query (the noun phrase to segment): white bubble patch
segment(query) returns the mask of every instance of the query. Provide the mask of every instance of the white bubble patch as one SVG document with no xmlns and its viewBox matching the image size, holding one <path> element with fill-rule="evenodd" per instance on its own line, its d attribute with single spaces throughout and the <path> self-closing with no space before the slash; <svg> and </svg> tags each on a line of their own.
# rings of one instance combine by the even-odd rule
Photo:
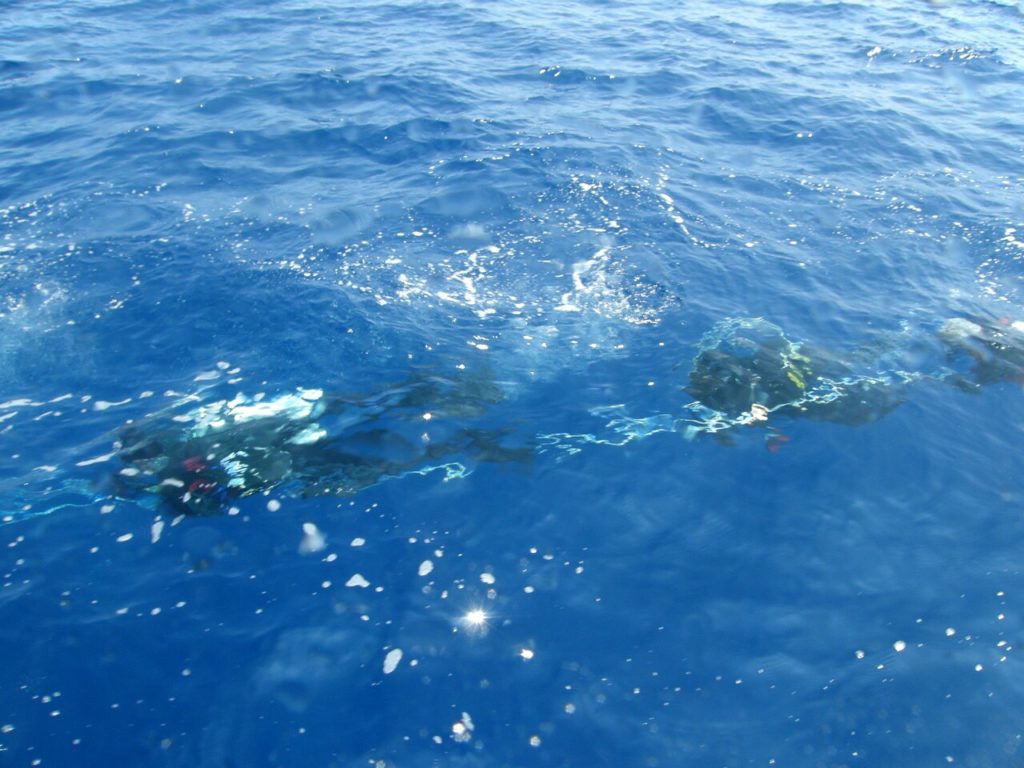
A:
<svg viewBox="0 0 1024 768">
<path fill-rule="evenodd" d="M 313 522 L 307 522 L 302 525 L 303 536 L 299 545 L 299 552 L 302 554 L 308 554 L 321 551 L 326 548 L 326 537 Z"/>
</svg>

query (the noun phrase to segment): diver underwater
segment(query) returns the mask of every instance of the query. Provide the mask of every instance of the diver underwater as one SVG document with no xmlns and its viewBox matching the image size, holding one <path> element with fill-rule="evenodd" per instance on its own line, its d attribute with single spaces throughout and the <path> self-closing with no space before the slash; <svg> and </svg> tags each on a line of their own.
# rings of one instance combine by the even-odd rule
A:
<svg viewBox="0 0 1024 768">
<path fill-rule="evenodd" d="M 681 413 L 630 418 L 620 405 L 591 409 L 589 413 L 608 419 L 604 435 L 562 433 L 530 435 L 493 422 L 507 393 L 489 374 L 422 374 L 370 395 L 344 396 L 307 388 L 275 397 L 240 395 L 203 404 L 184 413 L 158 413 L 120 427 L 115 444 L 116 468 L 111 483 L 113 496 L 131 498 L 154 496 L 172 514 L 198 516 L 219 513 L 244 497 L 276 490 L 301 496 L 349 496 L 388 479 L 440 471 L 448 479 L 466 475 L 465 461 L 526 464 L 553 445 L 574 454 L 583 443 L 618 445 L 659 432 L 678 432 L 690 440 L 703 433 L 723 439 L 725 432 L 739 427 L 773 426 L 779 419 L 805 418 L 854 426 L 876 421 L 901 405 L 916 382 L 943 382 L 970 393 L 1000 382 L 1024 383 L 1024 323 L 973 316 L 949 318 L 930 338 L 941 363 L 935 370 L 919 371 L 879 365 L 877 349 L 842 354 L 789 339 L 780 327 L 762 318 L 732 318 L 719 322 L 701 338 L 682 391 L 691 399 Z"/>
<path fill-rule="evenodd" d="M 527 462 L 533 454 L 528 445 L 510 445 L 510 429 L 489 429 L 476 422 L 504 395 L 487 376 L 447 376 L 423 374 L 369 396 L 344 396 L 307 388 L 276 397 L 234 395 L 232 399 L 207 403 L 184 413 L 159 413 L 121 427 L 114 446 L 121 465 L 111 482 L 116 496 L 133 497 L 155 494 L 172 512 L 192 516 L 218 513 L 243 497 L 277 488 L 303 496 L 348 496 L 390 478 L 441 471 L 447 477 L 460 477 L 467 469 L 458 459 L 498 462 Z"/>
<path fill-rule="evenodd" d="M 876 421 L 903 403 L 910 385 L 922 381 L 945 382 L 972 393 L 984 386 L 1005 382 L 1024 383 L 1024 323 L 975 316 L 946 319 L 935 335 L 942 361 L 935 370 L 921 371 L 882 366 L 876 359 L 881 351 L 868 347 L 843 355 L 789 339 L 781 328 L 761 318 L 735 318 L 720 322 L 700 340 L 684 391 L 695 399 L 690 410 L 709 411 L 708 432 L 716 427 L 746 425 L 767 421 L 777 415 L 856 425 Z M 868 358 L 869 363 L 854 364 L 858 358 Z"/>
</svg>

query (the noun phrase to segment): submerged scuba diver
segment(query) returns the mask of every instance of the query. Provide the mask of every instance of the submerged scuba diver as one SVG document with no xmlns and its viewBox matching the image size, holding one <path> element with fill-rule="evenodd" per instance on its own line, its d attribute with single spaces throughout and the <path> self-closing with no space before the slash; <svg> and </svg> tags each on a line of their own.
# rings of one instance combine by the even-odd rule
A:
<svg viewBox="0 0 1024 768">
<path fill-rule="evenodd" d="M 451 477 L 467 472 L 458 456 L 481 461 L 521 461 L 532 456 L 531 448 L 505 446 L 510 431 L 468 426 L 503 398 L 502 390 L 489 379 L 469 376 L 422 376 L 367 397 L 347 397 L 306 389 L 272 399 L 239 396 L 207 404 L 181 415 L 161 414 L 121 427 L 115 448 L 122 466 L 115 476 L 115 494 L 122 496 L 156 494 L 175 514 L 208 515 L 221 511 L 237 499 L 278 488 L 305 496 L 346 496 L 390 478 L 441 470 Z"/>
<path fill-rule="evenodd" d="M 864 373 L 837 356 L 788 339 L 779 327 L 760 318 L 723 320 L 702 339 L 684 390 L 697 401 L 690 409 L 706 413 L 704 431 L 715 432 L 733 426 L 763 423 L 775 414 L 855 425 L 871 422 L 891 412 L 903 401 L 909 384 L 922 380 L 945 381 L 968 391 L 978 391 L 981 387 L 1002 382 L 1024 383 L 1024 322 L 975 317 L 953 317 L 943 324 L 936 335 L 945 357 L 945 367 L 935 372 L 892 370 Z M 969 370 L 958 371 L 966 360 Z M 850 357 L 863 357 L 867 349 Z"/>
<path fill-rule="evenodd" d="M 698 406 L 717 413 L 719 428 L 767 421 L 771 414 L 798 416 L 853 425 L 875 421 L 902 403 L 905 384 L 915 376 L 900 372 L 870 375 L 857 374 L 852 366 L 835 356 L 789 340 L 778 326 L 759 318 L 739 318 L 721 322 L 702 339 L 684 391 L 695 399 Z"/>
</svg>

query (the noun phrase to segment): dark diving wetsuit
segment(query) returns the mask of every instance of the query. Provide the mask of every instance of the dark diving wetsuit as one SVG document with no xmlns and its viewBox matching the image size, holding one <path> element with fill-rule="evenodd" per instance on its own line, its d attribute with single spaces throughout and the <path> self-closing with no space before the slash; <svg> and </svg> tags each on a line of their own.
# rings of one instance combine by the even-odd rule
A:
<svg viewBox="0 0 1024 768">
<path fill-rule="evenodd" d="M 937 334 L 947 364 L 941 370 L 927 373 L 894 370 L 864 374 L 840 358 L 788 339 L 780 328 L 762 319 L 731 319 L 720 323 L 702 339 L 685 390 L 702 407 L 716 413 L 718 418 L 707 431 L 716 431 L 733 426 L 767 421 L 773 413 L 855 425 L 877 420 L 899 406 L 910 383 L 921 380 L 944 381 L 971 392 L 999 382 L 1024 383 L 1024 322 L 999 321 L 978 316 L 951 318 L 943 324 Z"/>
<path fill-rule="evenodd" d="M 778 326 L 759 318 L 725 320 L 703 337 L 684 390 L 702 406 L 721 415 L 728 425 L 750 424 L 768 420 L 771 414 L 799 416 L 854 425 L 874 421 L 901 404 L 906 376 L 857 374 L 852 367 L 835 356 L 808 348 L 805 344 L 789 340 Z"/>
<path fill-rule="evenodd" d="M 115 477 L 115 492 L 125 497 L 154 492 L 174 513 L 208 516 L 224 509 L 236 499 L 277 488 L 304 496 L 348 496 L 390 477 L 443 469 L 457 475 L 466 469 L 454 459 L 463 457 L 483 461 L 519 461 L 533 455 L 529 447 L 507 448 L 508 432 L 471 426 L 503 395 L 498 387 L 484 378 L 424 376 L 364 398 L 326 395 L 321 390 L 304 390 L 271 399 L 243 397 L 213 402 L 175 416 L 163 414 L 121 428 L 118 440 L 118 456 L 123 465 Z"/>
</svg>

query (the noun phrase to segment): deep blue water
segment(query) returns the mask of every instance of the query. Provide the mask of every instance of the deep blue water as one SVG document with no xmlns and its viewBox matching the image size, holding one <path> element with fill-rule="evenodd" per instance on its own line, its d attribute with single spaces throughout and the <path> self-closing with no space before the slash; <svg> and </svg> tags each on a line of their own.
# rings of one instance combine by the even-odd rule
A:
<svg viewBox="0 0 1024 768">
<path fill-rule="evenodd" d="M 1024 628 L 1024 395 L 1018 382 L 998 381 L 970 393 L 950 385 L 935 333 L 953 315 L 1024 319 L 1024 14 L 1018 2 L 881 3 L 522 3 L 106 2 L 6 2 L 0 11 L 0 766 L 141 766 L 1024 766 L 1024 674 L 1016 648 Z M 478 410 L 448 404 L 425 430 L 478 428 L 491 452 L 455 450 L 346 496 L 311 496 L 289 483 L 238 500 L 232 513 L 178 519 L 152 495 L 114 494 L 112 444 L 125 422 L 262 392 L 269 401 L 306 386 L 369 402 L 386 387 L 437 376 L 471 376 L 494 392 Z M 765 317 L 792 338 L 852 359 L 870 349 L 875 370 L 920 372 L 892 411 L 858 425 L 790 417 L 685 439 L 686 385 L 697 342 L 723 319 Z M 352 451 L 388 451 L 406 425 L 386 408 L 382 443 Z M 434 466 L 459 461 L 467 473 L 447 480 Z M 499 435 L 518 455 L 493 461 Z"/>
</svg>

